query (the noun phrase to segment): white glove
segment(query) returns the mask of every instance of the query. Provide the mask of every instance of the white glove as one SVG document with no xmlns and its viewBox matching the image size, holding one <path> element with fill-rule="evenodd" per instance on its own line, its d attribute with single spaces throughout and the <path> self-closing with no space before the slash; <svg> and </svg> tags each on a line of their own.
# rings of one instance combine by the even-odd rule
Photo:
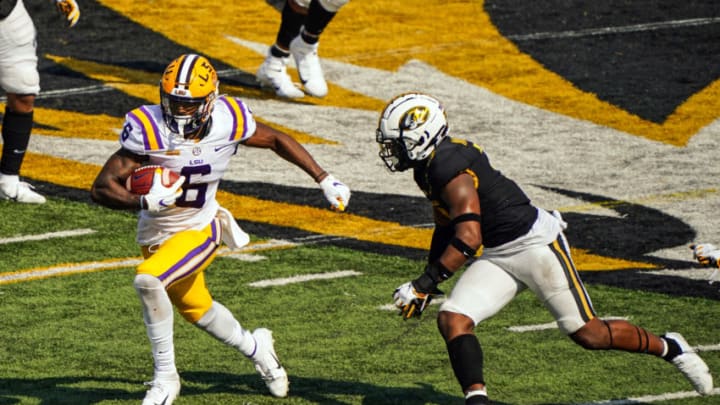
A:
<svg viewBox="0 0 720 405">
<path fill-rule="evenodd" d="M 79 7 L 75 0 L 50 0 L 55 2 L 56 7 L 58 11 L 62 16 L 66 18 L 68 27 L 74 27 L 78 21 L 80 16 L 80 12 Z"/>
<path fill-rule="evenodd" d="M 403 284 L 394 290 L 393 297 L 395 301 L 395 306 L 401 310 L 400 314 L 404 319 L 408 319 L 414 316 L 419 318 L 430 303 L 434 296 L 442 295 L 442 292 L 435 287 L 432 292 L 424 293 L 417 291 L 412 281 Z"/>
<path fill-rule="evenodd" d="M 718 249 L 712 244 L 703 244 L 691 245 L 690 247 L 693 251 L 693 258 L 697 260 L 702 265 L 716 267 L 709 279 L 710 283 L 720 280 L 720 249 Z"/>
<path fill-rule="evenodd" d="M 153 176 L 153 182 L 152 186 L 147 194 L 141 196 L 141 206 L 142 208 L 155 213 L 174 207 L 177 198 L 181 196 L 183 192 L 181 188 L 185 180 L 185 176 L 180 176 L 175 183 L 167 187 L 162 184 L 162 168 L 155 169 Z"/>
<path fill-rule="evenodd" d="M 335 178 L 331 175 L 327 175 L 319 184 L 322 189 L 326 199 L 330 202 L 332 209 L 339 211 L 344 211 L 349 201 L 351 192 L 345 184 Z"/>
<path fill-rule="evenodd" d="M 699 244 L 691 245 L 690 247 L 693 251 L 693 258 L 697 260 L 701 265 L 707 266 L 711 266 L 720 267 L 720 249 L 718 249 L 712 244 Z"/>
</svg>

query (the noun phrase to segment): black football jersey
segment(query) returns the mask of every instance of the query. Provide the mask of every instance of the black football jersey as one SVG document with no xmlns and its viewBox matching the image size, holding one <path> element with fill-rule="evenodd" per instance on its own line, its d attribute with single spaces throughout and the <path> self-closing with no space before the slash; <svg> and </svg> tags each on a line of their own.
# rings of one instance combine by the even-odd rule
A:
<svg viewBox="0 0 720 405">
<path fill-rule="evenodd" d="M 442 190 L 448 182 L 461 173 L 467 173 L 474 177 L 481 207 L 481 228 L 484 247 L 495 247 L 516 239 L 529 231 L 537 217 L 537 209 L 531 205 L 530 200 L 517 184 L 492 167 L 487 156 L 481 148 L 469 141 L 448 137 L 439 144 L 425 165 L 414 168 L 414 180 L 434 206 L 438 206 L 443 212 L 448 213 L 448 206 L 441 198 Z"/>
</svg>

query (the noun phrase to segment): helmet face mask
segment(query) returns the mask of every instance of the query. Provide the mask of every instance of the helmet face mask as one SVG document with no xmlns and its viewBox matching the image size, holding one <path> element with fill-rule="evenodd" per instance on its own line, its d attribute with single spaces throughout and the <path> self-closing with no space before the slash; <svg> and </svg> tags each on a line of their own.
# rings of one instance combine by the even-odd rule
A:
<svg viewBox="0 0 720 405">
<path fill-rule="evenodd" d="M 181 138 L 195 134 L 207 124 L 211 115 L 218 92 L 218 81 L 216 71 L 207 59 L 201 56 L 193 54 L 186 54 L 179 57 L 168 65 L 162 77 L 160 87 L 160 95 L 163 117 L 168 129 Z"/>
<path fill-rule="evenodd" d="M 383 137 L 383 133 L 378 129 L 376 133 L 376 140 L 380 147 L 379 155 L 389 170 L 394 172 L 407 170 L 411 165 L 412 162 L 407 158 L 407 153 L 405 144 L 399 139 L 387 139 Z"/>
<path fill-rule="evenodd" d="M 427 95 L 419 93 L 407 93 L 394 98 L 383 110 L 376 133 L 376 141 L 380 147 L 379 155 L 386 165 L 392 171 L 403 171 L 416 166 L 428 158 L 442 139 L 446 138 L 448 126 L 444 109 L 439 101 Z"/>
</svg>

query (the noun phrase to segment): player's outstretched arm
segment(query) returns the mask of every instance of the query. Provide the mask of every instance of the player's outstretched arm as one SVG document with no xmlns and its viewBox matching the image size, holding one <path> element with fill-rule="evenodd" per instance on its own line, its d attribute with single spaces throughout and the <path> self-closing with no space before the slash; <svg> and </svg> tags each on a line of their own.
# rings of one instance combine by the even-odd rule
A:
<svg viewBox="0 0 720 405">
<path fill-rule="evenodd" d="M 293 138 L 286 134 L 262 123 L 257 122 L 256 134 L 242 142 L 246 146 L 264 148 L 268 148 L 274 151 L 277 155 L 299 167 L 309 175 L 320 185 L 326 198 L 330 203 L 332 208 L 339 211 L 344 211 L 348 204 L 351 194 L 349 188 L 343 183 L 331 175 L 320 166 L 306 149 Z"/>
</svg>

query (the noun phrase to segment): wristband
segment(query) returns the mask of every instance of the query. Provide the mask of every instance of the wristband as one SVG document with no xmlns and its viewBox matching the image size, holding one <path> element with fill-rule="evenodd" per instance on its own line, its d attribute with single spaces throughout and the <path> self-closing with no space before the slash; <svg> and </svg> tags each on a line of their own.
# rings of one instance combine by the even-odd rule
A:
<svg viewBox="0 0 720 405">
<path fill-rule="evenodd" d="M 328 174 L 327 171 L 322 171 L 321 173 L 314 177 L 314 181 L 317 183 L 320 183 L 322 178 L 327 177 Z"/>
<path fill-rule="evenodd" d="M 448 269 L 438 260 L 428 264 L 425 269 L 425 273 L 433 280 L 435 284 L 439 284 L 439 283 L 448 279 L 454 275 L 454 273 Z"/>
<path fill-rule="evenodd" d="M 412 282 L 412 284 L 416 291 L 423 293 L 429 293 L 436 290 L 439 283 L 446 280 L 451 277 L 454 273 L 450 271 L 438 261 L 436 261 L 427 265 L 424 273 Z"/>
</svg>

